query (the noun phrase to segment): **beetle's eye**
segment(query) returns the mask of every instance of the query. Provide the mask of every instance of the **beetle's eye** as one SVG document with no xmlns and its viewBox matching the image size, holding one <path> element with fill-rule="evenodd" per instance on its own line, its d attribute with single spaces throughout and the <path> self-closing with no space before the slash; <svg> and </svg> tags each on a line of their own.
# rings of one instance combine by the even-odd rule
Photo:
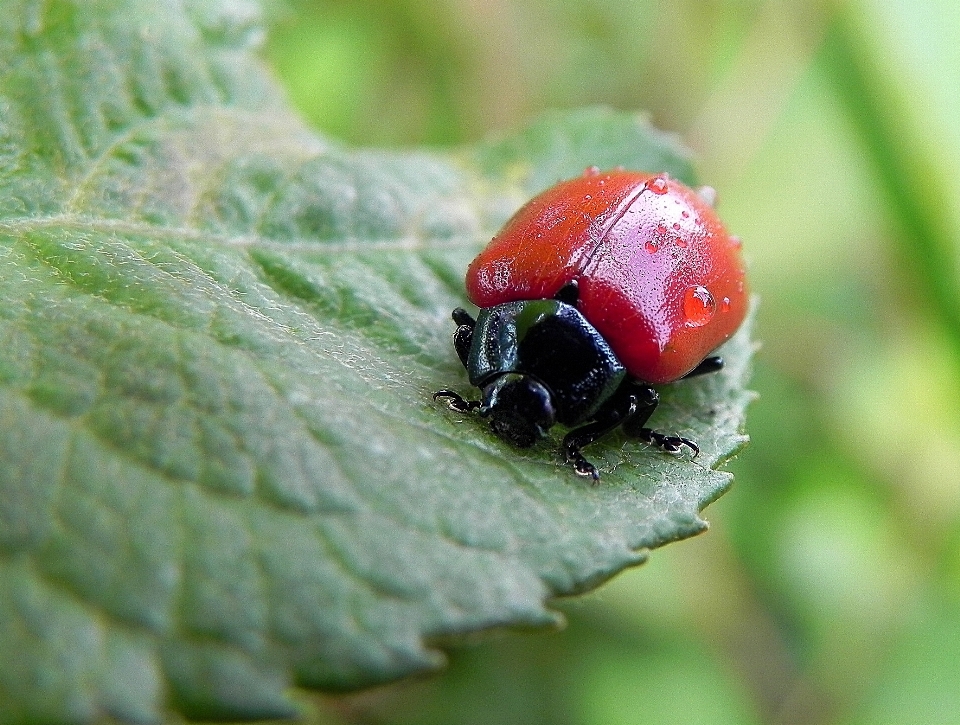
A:
<svg viewBox="0 0 960 725">
<path fill-rule="evenodd" d="M 495 433 L 518 447 L 527 447 L 533 445 L 555 423 L 555 412 L 550 393 L 543 385 L 526 375 L 511 373 L 500 376 L 484 389 L 483 400 L 480 415 L 489 417 L 491 426 Z"/>
</svg>

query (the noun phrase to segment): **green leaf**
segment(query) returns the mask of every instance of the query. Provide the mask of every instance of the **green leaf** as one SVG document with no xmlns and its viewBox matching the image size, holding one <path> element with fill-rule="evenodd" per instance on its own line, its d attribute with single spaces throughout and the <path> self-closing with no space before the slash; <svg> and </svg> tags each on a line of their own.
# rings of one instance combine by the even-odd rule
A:
<svg viewBox="0 0 960 725">
<path fill-rule="evenodd" d="M 438 387 L 468 388 L 450 341 L 450 309 L 464 302 L 461 271 L 501 222 L 530 194 L 593 163 L 662 169 L 691 181 L 689 163 L 677 146 L 638 117 L 601 110 L 550 116 L 515 137 L 454 153 L 355 151 L 318 138 L 300 125 L 250 50 L 260 34 L 257 6 L 249 2 L 4 1 L 0 34 L 0 646 L 0 722 L 154 721 L 172 710 L 193 718 L 284 717 L 295 713 L 285 696 L 289 687 L 354 688 L 436 667 L 443 661 L 434 644 L 485 627 L 553 624 L 547 599 L 586 590 L 645 557 L 645 550 L 703 530 L 698 511 L 730 485 L 730 475 L 714 469 L 741 446 L 750 342 L 744 330 L 724 350 L 729 366 L 720 374 L 665 389 L 656 425 L 696 438 L 703 452 L 696 461 L 674 458 L 615 435 L 589 452 L 603 469 L 602 486 L 590 487 L 561 462 L 556 439 L 521 452 L 496 439 L 477 418 L 456 414 L 430 398 Z"/>
</svg>

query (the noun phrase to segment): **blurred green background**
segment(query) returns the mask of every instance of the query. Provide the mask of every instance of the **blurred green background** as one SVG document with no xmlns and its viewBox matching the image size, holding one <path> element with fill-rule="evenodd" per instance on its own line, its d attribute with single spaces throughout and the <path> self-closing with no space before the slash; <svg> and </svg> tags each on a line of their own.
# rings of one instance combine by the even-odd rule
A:
<svg viewBox="0 0 960 725">
<path fill-rule="evenodd" d="M 752 445 L 732 465 L 737 485 L 706 512 L 712 531 L 654 553 L 648 563 L 581 599 L 560 603 L 570 622 L 561 633 L 506 633 L 456 648 L 445 674 L 356 695 L 312 700 L 320 722 L 490 724 L 749 723 L 960 724 L 960 173 L 960 7 L 955 0 L 577 0 L 292 0 L 270 6 L 274 30 L 264 52 L 305 117 L 320 130 L 359 145 L 454 145 L 517 127 L 542 110 L 598 104 L 648 111 L 658 126 L 677 133 L 696 152 L 702 181 L 718 189 L 721 215 L 746 244 L 754 288 L 762 297 L 755 385 L 761 396 L 749 413 Z"/>
</svg>

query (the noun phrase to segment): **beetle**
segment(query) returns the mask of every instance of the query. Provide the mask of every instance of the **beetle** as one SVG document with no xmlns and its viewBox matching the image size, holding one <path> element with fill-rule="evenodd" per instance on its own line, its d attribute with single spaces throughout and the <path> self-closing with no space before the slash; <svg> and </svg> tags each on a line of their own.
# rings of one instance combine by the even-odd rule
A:
<svg viewBox="0 0 960 725">
<path fill-rule="evenodd" d="M 479 309 L 476 319 L 463 308 L 454 309 L 454 347 L 472 385 L 482 390 L 480 400 L 468 400 L 449 389 L 436 391 L 434 398 L 463 413 L 474 411 L 487 418 L 494 433 L 520 448 L 532 445 L 558 423 L 570 429 L 563 438 L 562 454 L 578 474 L 599 481 L 599 470 L 582 454 L 582 449 L 616 428 L 672 454 L 685 447 L 698 456 L 700 448 L 688 438 L 658 432 L 645 426 L 660 401 L 655 386 L 720 370 L 724 361 L 712 353 L 735 332 L 747 315 L 748 292 L 739 238 L 729 235 L 713 208 L 713 190 L 696 191 L 662 173 L 615 170 L 603 173 L 593 166 L 577 178 L 561 182 L 524 204 L 468 267 L 465 280 L 467 296 Z"/>
</svg>

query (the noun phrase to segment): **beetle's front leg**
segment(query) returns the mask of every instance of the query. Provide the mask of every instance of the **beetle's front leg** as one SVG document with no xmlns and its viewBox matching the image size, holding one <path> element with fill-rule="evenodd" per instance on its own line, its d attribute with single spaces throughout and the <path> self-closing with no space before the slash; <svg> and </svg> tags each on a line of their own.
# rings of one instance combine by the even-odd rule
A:
<svg viewBox="0 0 960 725">
<path fill-rule="evenodd" d="M 636 396 L 628 391 L 622 394 L 618 391 L 616 397 L 602 408 L 592 422 L 570 431 L 563 439 L 562 448 L 565 460 L 573 465 L 575 472 L 579 475 L 592 477 L 594 485 L 599 483 L 599 473 L 595 465 L 583 456 L 582 449 L 623 424 L 638 414 L 638 401 Z"/>
<path fill-rule="evenodd" d="M 453 336 L 453 344 L 460 360 L 465 368 L 468 366 L 469 351 L 471 346 L 473 333 L 476 321 L 467 311 L 462 308 L 455 308 L 452 313 L 452 317 L 454 321 L 458 326 Z"/>
<path fill-rule="evenodd" d="M 462 413 L 468 413 L 478 410 L 482 404 L 480 400 L 467 400 L 454 391 L 446 389 L 442 389 L 432 394 L 435 401 L 443 399 L 447 402 L 448 407 Z"/>
<path fill-rule="evenodd" d="M 473 333 L 477 321 L 464 309 L 457 307 L 452 312 L 452 319 L 458 326 L 453 335 L 454 347 L 463 366 L 467 368 Z M 443 389 L 434 393 L 433 400 L 445 400 L 450 408 L 462 413 L 468 413 L 478 410 L 481 406 L 481 401 L 467 400 L 453 390 Z"/>
</svg>

